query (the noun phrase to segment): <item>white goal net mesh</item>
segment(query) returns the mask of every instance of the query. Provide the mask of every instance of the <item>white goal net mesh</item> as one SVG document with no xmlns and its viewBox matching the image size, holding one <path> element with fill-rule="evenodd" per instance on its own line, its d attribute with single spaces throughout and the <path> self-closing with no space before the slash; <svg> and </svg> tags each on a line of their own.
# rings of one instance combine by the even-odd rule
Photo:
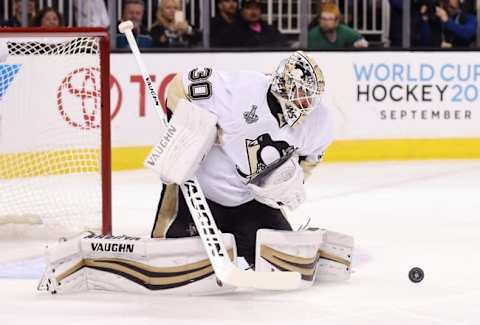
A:
<svg viewBox="0 0 480 325">
<path fill-rule="evenodd" d="M 0 38 L 0 42 L 9 50 L 6 60 L 0 63 L 0 238 L 23 236 L 46 237 L 63 235 L 67 236 L 85 230 L 99 231 L 102 223 L 101 146 L 101 85 L 99 37 L 58 37 L 50 36 L 30 37 Z"/>
</svg>

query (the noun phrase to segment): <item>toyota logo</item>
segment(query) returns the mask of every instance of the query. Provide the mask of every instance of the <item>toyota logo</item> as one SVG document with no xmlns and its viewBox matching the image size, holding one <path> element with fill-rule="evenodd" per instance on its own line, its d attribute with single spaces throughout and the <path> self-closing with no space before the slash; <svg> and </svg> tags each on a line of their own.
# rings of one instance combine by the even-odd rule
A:
<svg viewBox="0 0 480 325">
<path fill-rule="evenodd" d="M 57 107 L 63 119 L 70 125 L 76 128 L 85 129 L 92 129 L 100 127 L 101 115 L 101 80 L 99 68 L 93 67 L 83 67 L 74 70 L 63 79 L 57 91 Z"/>
</svg>

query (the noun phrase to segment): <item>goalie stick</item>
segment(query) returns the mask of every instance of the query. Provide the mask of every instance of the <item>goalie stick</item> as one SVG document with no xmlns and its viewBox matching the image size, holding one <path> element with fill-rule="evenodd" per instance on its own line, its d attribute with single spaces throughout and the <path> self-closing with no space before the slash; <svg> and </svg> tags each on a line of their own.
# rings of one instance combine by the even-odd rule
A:
<svg viewBox="0 0 480 325">
<path fill-rule="evenodd" d="M 227 284 L 239 287 L 246 287 L 258 289 L 273 290 L 290 290 L 300 288 L 301 278 L 299 272 L 257 272 L 250 270 L 243 270 L 239 268 L 230 260 L 207 202 L 195 176 L 179 186 L 186 200 L 190 212 L 215 273 L 219 280 Z M 168 126 L 166 115 L 160 105 L 159 99 L 152 85 L 152 82 L 143 61 L 137 44 L 132 32 L 133 24 L 131 21 L 126 21 L 119 24 L 119 29 L 126 37 L 137 64 L 143 76 L 144 82 L 148 89 L 149 96 L 154 107 L 165 127 Z"/>
</svg>

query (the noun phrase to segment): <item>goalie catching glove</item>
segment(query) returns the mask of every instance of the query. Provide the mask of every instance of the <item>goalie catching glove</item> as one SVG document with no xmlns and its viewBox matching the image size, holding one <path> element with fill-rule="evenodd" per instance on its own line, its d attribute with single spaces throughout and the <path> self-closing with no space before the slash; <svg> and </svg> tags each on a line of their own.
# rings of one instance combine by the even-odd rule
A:
<svg viewBox="0 0 480 325">
<path fill-rule="evenodd" d="M 145 166 L 157 173 L 162 181 L 167 184 L 173 183 L 180 184 L 184 183 L 188 178 L 192 177 L 203 159 L 215 142 L 217 131 L 216 125 L 217 117 L 213 114 L 195 105 L 188 101 L 181 99 L 178 103 L 166 130 L 164 132 L 159 143 L 154 147 L 145 162 Z"/>
<path fill-rule="evenodd" d="M 297 155 L 292 157 L 270 173 L 259 185 L 251 183 L 247 185 L 251 190 L 256 200 L 271 207 L 276 208 L 286 207 L 293 211 L 296 208 L 305 201 L 304 178 L 303 170 L 299 164 Z"/>
</svg>

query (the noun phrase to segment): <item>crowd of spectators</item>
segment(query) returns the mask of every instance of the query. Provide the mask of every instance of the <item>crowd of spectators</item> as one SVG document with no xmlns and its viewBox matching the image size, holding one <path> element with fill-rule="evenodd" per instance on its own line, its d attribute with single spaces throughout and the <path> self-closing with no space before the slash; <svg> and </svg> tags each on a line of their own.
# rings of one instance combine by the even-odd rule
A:
<svg viewBox="0 0 480 325">
<path fill-rule="evenodd" d="M 218 12 L 211 22 L 210 42 L 213 47 L 263 47 L 267 48 L 278 47 L 288 47 L 287 38 L 274 27 L 262 20 L 261 2 L 257 0 L 244 0 L 241 9 L 237 0 L 217 0 Z M 182 48 L 193 47 L 200 44 L 202 39 L 202 32 L 188 23 L 176 0 L 161 0 L 156 13 L 156 20 L 148 32 L 143 25 L 144 4 L 142 0 L 125 0 L 122 11 L 122 20 L 131 20 L 135 26 L 134 32 L 140 47 L 146 48 L 151 47 L 169 47 Z M 123 35 L 119 35 L 117 39 L 117 48 L 127 47 L 127 43 Z"/>
<path fill-rule="evenodd" d="M 412 0 L 411 13 L 411 38 L 410 43 L 413 48 L 462 48 L 474 46 L 476 37 L 477 21 L 475 13 L 475 0 Z M 389 0 L 392 14 L 390 16 L 390 35 L 391 47 L 402 47 L 403 0 Z"/>
<path fill-rule="evenodd" d="M 107 9 L 104 0 L 71 0 L 74 8 L 75 26 L 90 27 L 106 27 L 110 25 Z M 53 28 L 66 26 L 64 16 L 55 8 L 46 6 L 41 9 L 37 7 L 39 1 L 27 0 L 27 26 L 32 27 Z M 0 20 L 0 27 L 22 27 L 22 0 L 13 0 L 13 8 L 14 14 L 7 20 Z"/>
<path fill-rule="evenodd" d="M 298 39 L 280 32 L 276 23 L 270 24 L 264 20 L 265 0 L 215 0 L 215 14 L 210 23 L 210 46 L 216 48 L 285 48 L 298 46 Z M 475 8 L 476 0 L 411 0 L 411 36 L 410 43 L 413 48 L 437 48 L 468 47 L 475 46 L 477 23 Z M 122 0 L 121 21 L 130 20 L 134 23 L 134 33 L 140 48 L 189 48 L 202 46 L 203 32 L 197 25 L 190 24 L 182 10 L 181 0 L 161 0 L 154 8 L 153 22 L 150 28 L 145 27 L 147 9 L 143 0 Z M 312 50 L 362 48 L 369 47 L 368 35 L 363 35 L 352 27 L 352 11 L 353 1 L 317 0 L 314 15 L 308 27 L 308 40 L 307 47 Z M 99 26 L 108 27 L 110 23 L 105 0 L 70 0 L 73 4 L 75 26 Z M 27 25 L 48 28 L 65 26 L 65 18 L 56 8 L 46 7 L 39 10 L 37 1 L 27 0 Z M 390 8 L 389 42 L 381 45 L 387 47 L 402 47 L 403 0 L 388 0 Z M 21 0 L 13 0 L 14 14 L 8 19 L 0 22 L 0 26 L 21 27 L 22 11 Z M 126 39 L 121 33 L 116 35 L 116 48 L 124 48 L 128 46 Z M 350 12 L 346 17 L 341 13 Z"/>
<path fill-rule="evenodd" d="M 269 48 L 280 47 L 288 47 L 288 42 L 286 36 L 279 32 L 275 25 L 270 25 L 262 19 L 262 9 L 260 1 L 256 0 L 249 0 L 243 1 L 243 6 L 239 9 L 238 1 L 234 0 L 217 0 L 218 14 L 212 21 L 211 26 L 212 32 L 210 35 L 211 45 L 217 47 L 265 47 Z"/>
<path fill-rule="evenodd" d="M 413 36 L 412 45 L 419 47 L 439 47 L 443 48 L 460 47 L 467 47 L 474 42 L 476 35 L 477 22 L 476 17 L 467 11 L 459 0 L 427 1 L 416 1 L 414 8 L 415 16 L 414 27 L 418 32 Z"/>
</svg>

